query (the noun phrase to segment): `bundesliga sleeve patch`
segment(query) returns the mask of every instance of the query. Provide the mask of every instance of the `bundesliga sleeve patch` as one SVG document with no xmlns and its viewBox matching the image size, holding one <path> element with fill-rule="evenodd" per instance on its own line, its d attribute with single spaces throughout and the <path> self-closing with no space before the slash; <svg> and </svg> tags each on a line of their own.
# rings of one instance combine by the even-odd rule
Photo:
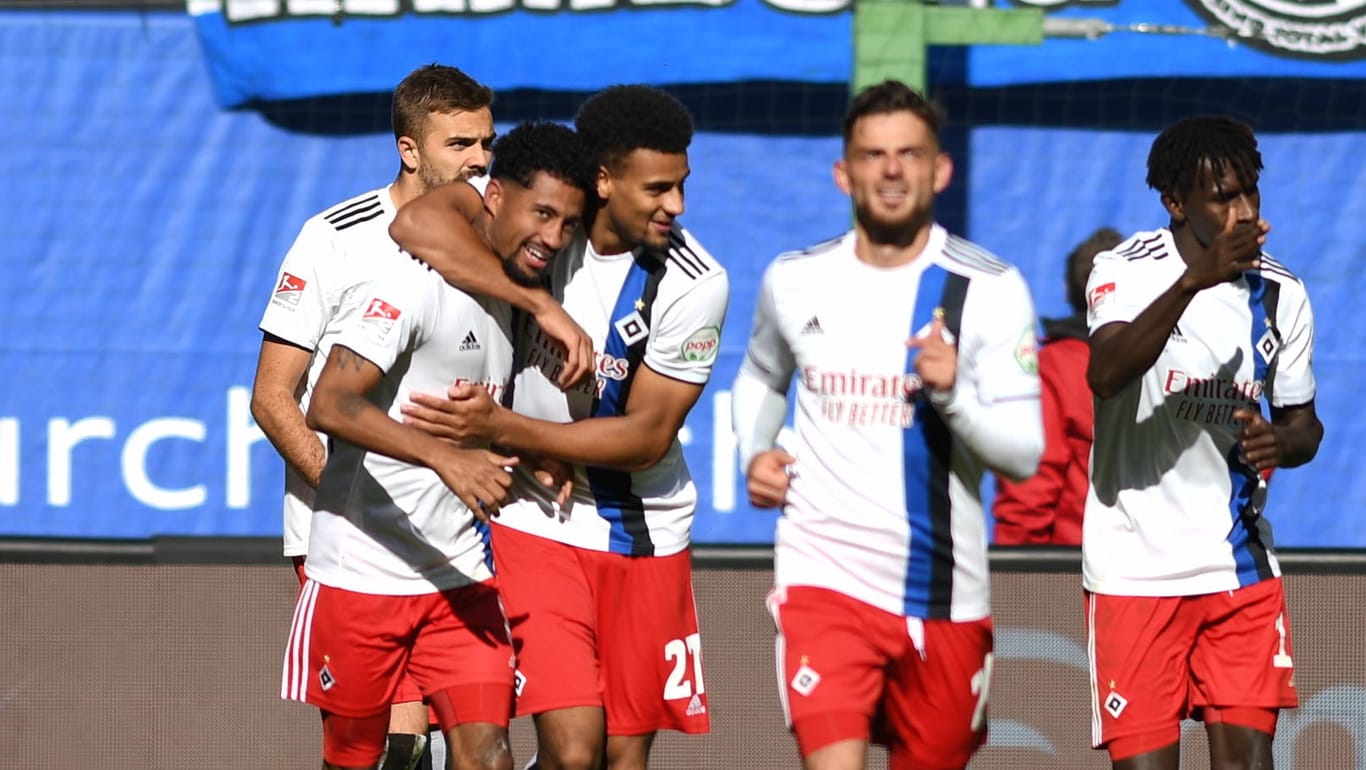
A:
<svg viewBox="0 0 1366 770">
<path fill-rule="evenodd" d="M 284 271 L 281 276 L 280 280 L 274 291 L 272 298 L 272 303 L 286 306 L 292 308 L 299 304 L 302 293 L 307 285 L 307 281 Z"/>
<path fill-rule="evenodd" d="M 1038 374 L 1038 358 L 1037 339 L 1032 326 L 1027 326 L 1022 332 L 1016 346 L 1015 355 L 1016 360 L 1022 371 L 1028 374 Z"/>
<path fill-rule="evenodd" d="M 401 314 L 400 310 L 381 299 L 376 298 L 371 301 L 364 314 L 364 319 L 378 319 L 392 321 L 397 320 Z"/>
<path fill-rule="evenodd" d="M 719 328 L 712 326 L 698 330 L 688 337 L 683 343 L 680 350 L 681 357 L 687 362 L 704 363 L 712 361 L 717 355 L 719 348 Z"/>
<path fill-rule="evenodd" d="M 1116 286 L 1115 282 L 1110 282 L 1098 286 L 1089 293 L 1088 298 L 1088 305 L 1090 310 L 1094 311 L 1113 296 Z"/>
<path fill-rule="evenodd" d="M 365 310 L 361 320 L 361 326 L 374 333 L 377 339 L 387 335 L 401 314 L 400 309 L 375 296 L 371 299 Z"/>
</svg>

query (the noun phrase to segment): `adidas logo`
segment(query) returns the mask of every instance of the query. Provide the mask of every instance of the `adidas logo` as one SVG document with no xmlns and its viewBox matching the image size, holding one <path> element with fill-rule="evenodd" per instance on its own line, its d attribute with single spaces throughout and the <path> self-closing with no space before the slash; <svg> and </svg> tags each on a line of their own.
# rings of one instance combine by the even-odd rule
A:
<svg viewBox="0 0 1366 770">
<path fill-rule="evenodd" d="M 1171 334 L 1168 336 L 1170 341 L 1183 343 L 1187 341 L 1178 324 L 1174 325 Z"/>
<path fill-rule="evenodd" d="M 694 694 L 691 699 L 685 711 L 685 716 L 691 717 L 700 715 L 706 713 L 706 708 L 701 701 L 699 695 Z"/>
<path fill-rule="evenodd" d="M 481 349 L 478 341 L 473 331 L 470 331 L 463 340 L 459 347 L 459 351 L 476 351 Z"/>
<path fill-rule="evenodd" d="M 820 334 L 824 333 L 817 316 L 813 315 L 805 324 L 800 331 L 800 335 Z"/>
</svg>

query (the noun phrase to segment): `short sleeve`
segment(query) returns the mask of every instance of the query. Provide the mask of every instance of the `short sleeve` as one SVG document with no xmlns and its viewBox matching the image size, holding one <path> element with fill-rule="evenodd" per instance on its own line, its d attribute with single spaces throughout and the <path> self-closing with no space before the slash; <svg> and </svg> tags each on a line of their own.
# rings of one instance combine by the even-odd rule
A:
<svg viewBox="0 0 1366 770">
<path fill-rule="evenodd" d="M 343 303 L 329 332 L 330 344 L 346 346 L 387 373 L 401 354 L 417 347 L 429 336 L 436 313 L 438 281 L 414 264 L 399 264 L 395 269 L 382 271 L 355 289 L 354 300 Z"/>
<path fill-rule="evenodd" d="M 790 344 L 782 333 L 781 322 L 777 307 L 775 286 L 779 263 L 774 261 L 764 273 L 756 301 L 752 328 L 743 365 L 747 373 L 759 379 L 775 392 L 786 393 L 795 367 L 795 359 Z"/>
<path fill-rule="evenodd" d="M 981 402 L 985 404 L 1039 397 L 1037 323 L 1030 293 L 1018 270 L 1012 267 L 993 279 L 972 281 L 968 301 L 973 304 L 964 311 L 964 338 L 960 344 L 960 362 L 965 356 L 973 362 L 975 373 L 973 385 Z"/>
<path fill-rule="evenodd" d="M 721 333 L 725 318 L 729 294 L 729 282 L 725 271 L 718 268 L 694 280 L 676 300 L 664 307 L 656 318 L 645 360 L 649 367 L 659 373 L 674 379 L 700 385 L 707 383 L 719 352 Z"/>
<path fill-rule="evenodd" d="M 1271 391 L 1272 405 L 1278 407 L 1305 404 L 1315 399 L 1316 383 L 1312 368 L 1312 361 L 1314 341 L 1314 322 L 1312 308 L 1302 285 L 1297 282 L 1293 284 L 1282 284 L 1288 289 L 1293 287 L 1295 291 L 1282 291 L 1282 307 L 1278 308 L 1278 324 L 1282 331 L 1282 347 L 1279 353 Z"/>
<path fill-rule="evenodd" d="M 1114 252 L 1103 252 L 1095 258 L 1086 289 L 1088 327 L 1090 332 L 1110 323 L 1118 322 L 1131 323 L 1146 307 L 1152 299 L 1147 289 L 1148 283 L 1131 268 L 1136 263 Z"/>
<path fill-rule="evenodd" d="M 326 283 L 321 267 L 335 261 L 335 243 L 328 235 L 328 231 L 315 220 L 310 220 L 302 229 L 282 262 L 269 300 L 259 325 L 262 331 L 309 350 L 317 348 L 331 314 Z"/>
</svg>

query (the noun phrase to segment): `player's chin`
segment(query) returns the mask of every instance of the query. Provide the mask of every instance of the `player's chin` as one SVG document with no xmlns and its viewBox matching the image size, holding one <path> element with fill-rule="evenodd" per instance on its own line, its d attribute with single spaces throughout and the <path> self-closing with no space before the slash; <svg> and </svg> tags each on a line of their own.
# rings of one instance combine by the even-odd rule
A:
<svg viewBox="0 0 1366 770">
<path fill-rule="evenodd" d="M 668 246 L 671 229 L 671 223 L 652 221 L 648 224 L 642 239 L 642 243 L 647 246 L 657 249 L 662 249 Z"/>
</svg>

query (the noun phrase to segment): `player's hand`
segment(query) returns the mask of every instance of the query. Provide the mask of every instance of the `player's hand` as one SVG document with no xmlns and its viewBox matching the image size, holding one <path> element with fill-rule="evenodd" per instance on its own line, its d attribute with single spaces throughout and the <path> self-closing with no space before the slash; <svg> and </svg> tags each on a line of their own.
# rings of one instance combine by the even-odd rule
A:
<svg viewBox="0 0 1366 770">
<path fill-rule="evenodd" d="M 529 461 L 532 473 L 538 482 L 548 489 L 556 492 L 555 502 L 562 508 L 568 506 L 572 498 L 574 474 L 573 466 L 561 460 L 539 456 Z"/>
<path fill-rule="evenodd" d="M 785 504 L 791 477 L 791 465 L 796 462 L 796 457 L 781 449 L 772 449 L 757 454 L 753 457 L 747 470 L 747 490 L 751 505 L 760 508 L 768 508 L 779 507 Z"/>
<path fill-rule="evenodd" d="M 502 455 L 488 450 L 445 447 L 430 466 L 447 486 L 467 507 L 476 518 L 485 522 L 498 515 L 502 504 L 507 500 L 512 480 L 511 469 L 519 463 L 518 458 Z"/>
<path fill-rule="evenodd" d="M 1233 418 L 1242 424 L 1237 436 L 1240 458 L 1251 468 L 1260 474 L 1280 466 L 1282 455 L 1282 448 L 1277 439 L 1274 425 L 1266 420 L 1259 411 L 1248 408 L 1242 408 L 1233 412 Z"/>
<path fill-rule="evenodd" d="M 1265 244 L 1270 227 L 1266 220 L 1248 221 L 1238 221 L 1238 206 L 1229 205 L 1223 228 L 1216 234 L 1202 254 L 1197 256 L 1187 268 L 1187 275 L 1198 289 L 1209 288 L 1237 278 L 1246 270 L 1260 268 L 1261 247 Z"/>
<path fill-rule="evenodd" d="M 925 387 L 933 390 L 946 392 L 953 390 L 956 383 L 957 353 L 956 343 L 950 341 L 942 319 L 935 318 L 924 336 L 908 338 L 906 345 L 908 349 L 918 350 L 913 366 Z"/>
<path fill-rule="evenodd" d="M 579 384 L 587 377 L 593 374 L 595 360 L 592 341 L 582 329 L 559 304 L 551 302 L 543 312 L 535 314 L 534 318 L 543 333 L 559 346 L 563 355 L 564 369 L 556 379 L 557 385 L 563 390 L 568 390 Z"/>
<path fill-rule="evenodd" d="M 418 428 L 431 435 L 463 445 L 481 445 L 494 440 L 495 424 L 501 408 L 481 385 L 462 383 L 450 387 L 446 398 L 417 392 L 410 393 L 410 403 L 400 406 L 404 423 Z"/>
</svg>

